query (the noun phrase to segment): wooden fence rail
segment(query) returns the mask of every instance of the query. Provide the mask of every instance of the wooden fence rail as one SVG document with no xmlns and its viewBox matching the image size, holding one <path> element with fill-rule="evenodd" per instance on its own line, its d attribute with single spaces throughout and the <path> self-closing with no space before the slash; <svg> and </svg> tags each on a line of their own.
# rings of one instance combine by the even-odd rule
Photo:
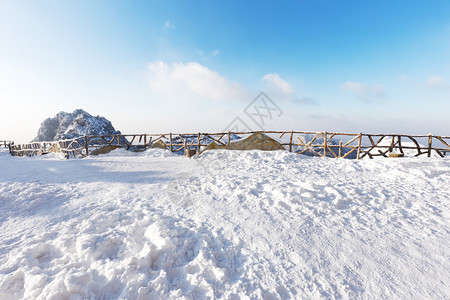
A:
<svg viewBox="0 0 450 300">
<path fill-rule="evenodd" d="M 256 133 L 263 133 L 277 142 L 288 151 L 311 156 L 360 159 L 366 157 L 373 158 L 379 156 L 386 157 L 393 156 L 397 157 L 406 156 L 436 156 L 443 157 L 450 152 L 450 136 L 422 135 L 380 134 L 325 132 L 287 131 L 261 131 L 259 132 L 184 133 L 142 134 L 104 135 L 82 136 L 74 139 L 48 142 L 37 142 L 26 144 L 10 145 L 10 151 L 13 156 L 33 156 L 52 152 L 63 153 L 67 158 L 88 156 L 97 149 L 102 148 L 113 149 L 119 147 L 135 151 L 143 151 L 149 148 L 161 148 L 176 152 L 191 150 L 199 154 L 213 143 L 221 147 L 226 148 L 236 140 L 240 141 Z"/>
<path fill-rule="evenodd" d="M 0 147 L 4 147 L 9 148 L 11 154 L 11 145 L 14 145 L 14 141 L 8 140 L 0 140 Z"/>
<path fill-rule="evenodd" d="M 4 140 L 0 140 L 0 147 L 9 147 L 9 145 L 14 144 L 14 141 Z"/>
</svg>

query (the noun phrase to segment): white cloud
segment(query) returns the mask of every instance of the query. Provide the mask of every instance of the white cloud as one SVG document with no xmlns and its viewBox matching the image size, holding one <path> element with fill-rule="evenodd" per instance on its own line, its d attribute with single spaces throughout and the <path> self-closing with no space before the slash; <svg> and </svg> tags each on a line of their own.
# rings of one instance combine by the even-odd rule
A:
<svg viewBox="0 0 450 300">
<path fill-rule="evenodd" d="M 174 24 L 169 20 L 166 20 L 164 24 L 164 28 L 167 29 L 174 29 L 176 28 Z"/>
<path fill-rule="evenodd" d="M 262 80 L 267 82 L 269 86 L 269 89 L 273 91 L 272 92 L 286 96 L 287 95 L 292 95 L 295 91 L 293 87 L 286 81 L 281 78 L 277 73 L 270 73 L 265 75 L 262 79 Z"/>
<path fill-rule="evenodd" d="M 445 82 L 443 78 L 437 75 L 434 75 L 425 81 L 425 86 L 429 88 L 440 88 L 449 86 L 445 83 Z"/>
<path fill-rule="evenodd" d="M 269 73 L 262 77 L 262 81 L 266 84 L 267 93 L 274 99 L 278 100 L 282 100 L 293 103 L 297 104 L 308 105 L 319 105 L 319 102 L 315 98 L 302 96 L 297 95 L 296 91 L 292 85 L 288 82 L 280 77 L 279 73 Z"/>
<path fill-rule="evenodd" d="M 350 91 L 354 93 L 359 97 L 365 99 L 375 97 L 381 97 L 385 95 L 384 88 L 380 85 L 369 85 L 366 83 L 347 81 L 340 86 L 341 89 L 344 90 Z"/>
<path fill-rule="evenodd" d="M 230 100 L 247 98 L 247 94 L 244 88 L 236 82 L 231 81 L 218 73 L 196 62 L 182 63 L 168 63 L 161 61 L 150 62 L 148 67 L 149 71 L 150 87 L 161 95 L 167 96 L 170 98 L 179 97 L 186 99 L 201 98 L 211 100 Z"/>
</svg>

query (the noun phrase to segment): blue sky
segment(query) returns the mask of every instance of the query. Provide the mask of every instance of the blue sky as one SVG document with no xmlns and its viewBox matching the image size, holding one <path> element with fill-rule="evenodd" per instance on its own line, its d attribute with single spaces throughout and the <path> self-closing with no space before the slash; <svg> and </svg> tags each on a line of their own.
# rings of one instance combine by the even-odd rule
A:
<svg viewBox="0 0 450 300">
<path fill-rule="evenodd" d="M 62 110 L 67 111 L 82 108 L 95 115 L 103 115 L 112 121 L 116 128 L 126 133 L 173 131 L 221 131 L 238 115 L 252 130 L 258 127 L 242 112 L 260 91 L 265 91 L 282 110 L 282 115 L 266 122 L 265 129 L 364 132 L 450 134 L 450 1 L 442 1 L 157 1 L 2 1 L 0 6 L 0 101 L 4 117 L 0 119 L 1 137 L 24 141 L 31 140 L 44 119 Z"/>
</svg>

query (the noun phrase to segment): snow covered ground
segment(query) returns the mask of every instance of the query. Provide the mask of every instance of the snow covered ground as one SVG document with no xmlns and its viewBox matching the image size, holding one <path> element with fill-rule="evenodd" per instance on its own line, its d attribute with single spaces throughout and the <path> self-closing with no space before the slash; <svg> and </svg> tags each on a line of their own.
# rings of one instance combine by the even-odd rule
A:
<svg viewBox="0 0 450 300">
<path fill-rule="evenodd" d="M 417 158 L 354 160 L 307 157 L 286 152 L 238 151 L 216 150 L 191 159 L 176 156 L 157 148 L 138 154 L 119 149 L 105 155 L 82 159 L 66 160 L 53 155 L 31 158 L 11 157 L 3 150 L 0 157 L 0 299 L 157 299 L 161 298 L 212 299 L 336 299 L 450 299 L 450 158 Z"/>
</svg>

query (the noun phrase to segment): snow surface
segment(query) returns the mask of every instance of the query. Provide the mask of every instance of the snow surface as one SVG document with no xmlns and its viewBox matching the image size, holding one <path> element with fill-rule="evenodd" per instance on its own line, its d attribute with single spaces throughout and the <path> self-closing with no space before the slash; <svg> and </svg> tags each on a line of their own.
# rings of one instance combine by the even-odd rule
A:
<svg viewBox="0 0 450 300">
<path fill-rule="evenodd" d="M 173 155 L 160 149 L 152 149 L 138 154 L 119 149 L 108 154 L 84 159 L 66 160 L 52 154 L 35 158 L 10 157 L 6 151 L 0 152 L 0 299 L 218 299 L 299 299 L 304 298 L 383 299 L 448 299 L 450 295 L 450 198 L 450 158 L 416 158 L 357 160 L 314 158 L 281 151 L 237 151 L 215 150 L 191 159 Z"/>
</svg>

